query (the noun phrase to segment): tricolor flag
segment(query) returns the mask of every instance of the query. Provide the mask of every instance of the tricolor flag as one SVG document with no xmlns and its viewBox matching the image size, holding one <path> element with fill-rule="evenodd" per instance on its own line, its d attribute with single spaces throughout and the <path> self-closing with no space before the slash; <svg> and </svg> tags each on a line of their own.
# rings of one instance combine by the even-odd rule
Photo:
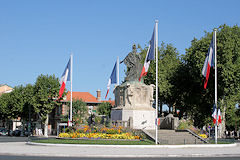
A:
<svg viewBox="0 0 240 160">
<path fill-rule="evenodd" d="M 155 58 L 154 52 L 155 54 L 155 26 L 154 29 L 151 40 L 150 39 L 150 44 L 148 49 L 144 63 L 144 65 L 142 69 L 141 74 L 139 78 L 139 81 L 141 81 L 142 76 L 146 76 L 147 74 L 150 63 L 150 61 L 155 59 L 154 56 Z"/>
<path fill-rule="evenodd" d="M 64 71 L 60 80 L 60 83 L 61 87 L 59 91 L 59 98 L 61 98 L 64 91 L 65 87 L 67 81 L 70 81 L 70 71 L 71 67 L 70 62 L 71 64 L 71 59 L 69 59 L 68 63 Z"/>
<path fill-rule="evenodd" d="M 68 117 L 68 121 L 67 125 L 70 126 L 72 125 L 72 122 L 70 117 L 70 113 L 69 111 Z"/>
<path fill-rule="evenodd" d="M 215 47 L 214 44 L 214 35 L 211 41 L 210 47 L 209 47 L 207 56 L 205 60 L 204 65 L 202 69 L 202 74 L 205 78 L 204 87 L 205 90 L 207 86 L 207 85 L 210 72 L 210 68 L 213 67 L 214 67 L 215 52 L 214 47 Z"/>
<path fill-rule="evenodd" d="M 218 109 L 218 123 L 219 125 L 222 121 L 222 118 L 220 109 Z"/>
<path fill-rule="evenodd" d="M 217 112 L 216 105 L 214 104 L 212 116 L 213 118 L 213 122 L 215 125 L 217 118 Z"/>
<path fill-rule="evenodd" d="M 108 89 L 106 94 L 105 99 L 106 99 L 109 92 L 110 86 L 112 84 L 117 83 L 117 69 L 116 71 L 117 65 L 117 61 L 115 64 L 112 72 L 108 82 L 107 89 Z"/>
</svg>

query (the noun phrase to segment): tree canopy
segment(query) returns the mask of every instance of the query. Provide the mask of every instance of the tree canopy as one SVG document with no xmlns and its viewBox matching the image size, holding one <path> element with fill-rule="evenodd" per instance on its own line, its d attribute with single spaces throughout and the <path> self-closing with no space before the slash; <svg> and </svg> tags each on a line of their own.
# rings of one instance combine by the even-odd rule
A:
<svg viewBox="0 0 240 160">
<path fill-rule="evenodd" d="M 98 107 L 97 110 L 98 114 L 103 115 L 105 115 L 109 117 L 111 116 L 111 111 L 112 105 L 108 102 L 103 102 L 105 103 L 101 103 Z"/>
<path fill-rule="evenodd" d="M 86 114 L 88 110 L 87 107 L 86 103 L 81 100 L 75 100 L 74 98 L 72 106 L 73 112 L 73 122 L 76 124 L 81 124 L 85 121 L 86 117 Z"/>
<path fill-rule="evenodd" d="M 60 85 L 57 78 L 53 75 L 40 75 L 37 79 L 34 85 L 28 84 L 25 86 L 22 85 L 14 87 L 13 91 L 9 93 L 5 93 L 0 96 L 0 111 L 1 119 L 5 120 L 10 119 L 14 119 L 18 117 L 20 117 L 24 120 L 29 120 L 29 112 L 38 114 L 42 120 L 45 120 L 47 114 L 51 112 L 53 108 L 60 104 L 60 103 L 57 99 Z"/>
<path fill-rule="evenodd" d="M 166 104 L 171 107 L 175 104 L 175 89 L 176 89 L 175 85 L 176 81 L 175 78 L 176 72 L 181 61 L 180 60 L 179 52 L 177 50 L 174 46 L 170 44 L 166 44 L 162 43 L 158 53 L 158 86 L 159 90 L 158 91 L 160 106 L 163 106 L 160 104 Z M 144 82 L 147 84 L 155 84 L 156 78 L 156 65 L 155 61 L 152 61 L 148 72 L 147 76 L 144 77 Z M 146 54 L 147 48 L 145 48 L 141 53 L 145 58 Z"/>
<path fill-rule="evenodd" d="M 34 89 L 35 95 L 34 109 L 39 115 L 42 119 L 45 119 L 47 114 L 49 114 L 56 105 L 59 105 L 59 103 L 57 100 L 57 99 L 59 92 L 60 85 L 58 80 L 59 79 L 54 76 L 56 75 L 40 75 L 37 79 L 35 83 Z"/>
<path fill-rule="evenodd" d="M 194 124 L 197 126 L 202 126 L 210 122 L 214 100 L 214 69 L 211 68 L 207 89 L 205 90 L 203 86 L 204 82 L 204 78 L 201 73 L 204 62 L 214 32 L 205 32 L 205 35 L 199 39 L 193 38 L 190 47 L 186 49 L 186 53 L 181 55 L 179 54 L 177 50 L 173 45 L 162 43 L 159 49 L 158 66 L 158 74 L 159 100 L 160 104 L 166 104 L 170 107 L 175 107 L 180 110 L 180 117 L 186 116 L 194 120 Z M 217 61 L 218 91 L 218 104 L 224 113 L 226 112 L 226 123 L 227 127 L 233 127 L 233 125 L 239 122 L 238 114 L 239 110 L 235 107 L 236 103 L 240 103 L 240 29 L 237 25 L 233 26 L 222 25 L 218 27 L 217 34 Z M 152 61 L 147 75 L 144 79 L 145 84 L 155 84 L 155 61 Z M 147 48 L 141 50 L 141 54 L 145 57 Z"/>
<path fill-rule="evenodd" d="M 205 32 L 205 36 L 198 40 L 195 38 L 193 39 L 190 47 L 186 50 L 186 54 L 183 56 L 182 63 L 178 70 L 176 77 L 178 79 L 177 83 L 178 83 L 177 87 L 181 96 L 177 103 L 181 110 L 189 115 L 194 119 L 195 125 L 202 125 L 208 121 L 212 111 L 214 100 L 214 70 L 215 69 L 211 68 L 210 73 L 207 89 L 205 91 L 203 88 L 204 77 L 201 74 L 201 72 L 204 62 L 213 34 L 212 32 Z M 217 35 L 217 66 L 218 100 L 219 106 L 222 99 L 221 108 L 222 110 L 224 104 L 226 108 L 226 116 L 230 118 L 234 114 L 230 114 L 236 103 L 240 101 L 240 71 L 240 28 L 236 26 L 231 27 L 226 25 L 222 25 L 218 28 Z"/>
</svg>

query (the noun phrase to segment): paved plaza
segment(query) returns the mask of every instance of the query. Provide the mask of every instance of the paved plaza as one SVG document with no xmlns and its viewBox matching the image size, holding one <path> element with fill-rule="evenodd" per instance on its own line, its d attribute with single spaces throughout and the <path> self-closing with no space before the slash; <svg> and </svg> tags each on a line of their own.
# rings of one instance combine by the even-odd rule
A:
<svg viewBox="0 0 240 160">
<path fill-rule="evenodd" d="M 156 145 L 158 146 L 152 145 L 130 145 L 132 146 L 126 145 L 82 145 L 60 144 L 44 144 L 40 145 L 32 143 L 28 144 L 25 142 L 0 142 L 0 155 L 6 155 L 29 156 L 43 156 L 66 157 L 126 157 L 211 157 L 232 156 L 230 157 L 240 156 L 240 144 L 238 143 L 233 144 L 205 145 Z"/>
</svg>

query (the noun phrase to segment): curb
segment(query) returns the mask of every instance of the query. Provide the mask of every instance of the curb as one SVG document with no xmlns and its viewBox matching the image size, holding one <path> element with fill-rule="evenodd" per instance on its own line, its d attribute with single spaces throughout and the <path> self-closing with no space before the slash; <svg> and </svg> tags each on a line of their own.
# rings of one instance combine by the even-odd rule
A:
<svg viewBox="0 0 240 160">
<path fill-rule="evenodd" d="M 28 153 L 30 154 L 23 154 L 5 153 L 1 153 L 0 156 L 2 155 L 9 156 L 17 156 L 40 157 L 69 157 L 74 158 L 72 157 L 78 158 L 76 157 L 83 158 L 165 158 L 163 157 L 167 158 L 182 157 L 180 158 L 189 157 L 239 157 L 240 155 L 240 154 L 214 154 L 210 155 L 198 154 L 173 154 L 165 155 L 167 154 L 151 155 L 80 155 L 62 154 L 50 154 L 52 155 L 42 153 L 34 154 Z"/>
<path fill-rule="evenodd" d="M 95 147 L 116 148 L 215 148 L 232 147 L 236 147 L 237 145 L 236 143 L 230 144 L 210 144 L 192 145 L 97 145 L 79 144 L 56 144 L 46 143 L 42 143 L 26 142 L 26 145 L 30 145 L 47 146 L 53 146 L 70 147 Z"/>
</svg>

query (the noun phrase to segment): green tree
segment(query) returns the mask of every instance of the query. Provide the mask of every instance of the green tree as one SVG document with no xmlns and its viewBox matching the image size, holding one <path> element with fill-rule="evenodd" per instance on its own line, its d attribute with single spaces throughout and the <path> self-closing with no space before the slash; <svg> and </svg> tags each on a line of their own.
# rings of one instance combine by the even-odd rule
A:
<svg viewBox="0 0 240 160">
<path fill-rule="evenodd" d="M 76 124 L 80 124 L 85 123 L 85 120 L 88 108 L 87 110 L 87 108 L 86 103 L 81 100 L 75 100 L 74 98 L 72 106 L 73 111 L 72 109 L 73 113 L 73 122 Z"/>
<path fill-rule="evenodd" d="M 24 91 L 25 87 L 21 85 L 21 86 L 14 87 L 13 91 L 9 93 L 3 94 L 0 99 L 0 104 L 2 111 L 1 110 L 2 119 L 7 120 L 15 119 L 16 118 L 21 117 L 21 120 L 24 127 L 24 119 L 26 118 L 24 115 L 24 113 L 27 113 L 24 111 L 24 107 L 26 102 L 24 99 Z M 21 128 L 24 129 L 24 128 L 25 127 Z"/>
<path fill-rule="evenodd" d="M 175 101 L 176 85 L 175 87 L 176 82 L 175 75 L 179 65 L 181 61 L 180 60 L 179 53 L 175 47 L 172 47 L 174 46 L 170 44 L 164 45 L 166 44 L 162 43 L 160 49 L 159 47 L 158 68 L 158 86 L 159 90 L 158 95 L 160 107 L 160 114 L 162 111 L 162 104 L 166 104 L 171 108 L 176 103 Z M 144 81 L 147 84 L 155 84 L 156 78 L 156 65 L 155 61 L 151 61 L 150 67 L 147 76 L 145 76 Z M 147 48 L 141 51 L 145 58 L 146 52 Z"/>
<path fill-rule="evenodd" d="M 201 72 L 204 62 L 212 37 L 212 32 L 208 33 L 206 32 L 205 36 L 198 40 L 194 38 L 191 44 L 191 47 L 186 50 L 186 53 L 183 59 L 181 67 L 182 72 L 178 72 L 177 79 L 182 78 L 178 84 L 179 92 L 182 96 L 181 99 L 178 99 L 178 103 L 181 107 L 181 109 L 194 119 L 195 125 L 200 126 L 204 125 L 207 121 L 211 115 L 213 105 L 214 101 L 214 70 L 211 68 L 207 89 L 205 91 L 203 88 L 204 77 L 201 74 Z M 222 25 L 218 28 L 217 35 L 217 64 L 218 86 L 218 103 L 221 107 L 223 113 L 223 117 L 225 117 L 225 110 L 228 118 L 227 121 L 232 121 L 235 120 L 230 118 L 235 116 L 233 116 L 235 103 L 239 102 L 240 96 L 240 52 L 240 29 L 237 25 L 232 27 L 226 25 Z M 225 123 L 225 118 L 222 122 Z M 230 122 L 225 124 L 230 125 Z"/>
<path fill-rule="evenodd" d="M 34 106 L 35 111 L 40 117 L 44 123 L 45 127 L 44 131 L 44 135 L 47 136 L 48 115 L 50 113 L 51 113 L 54 108 L 55 107 L 61 104 L 56 100 L 57 98 L 58 97 L 60 84 L 59 83 L 58 78 L 55 77 L 55 75 L 39 75 L 37 79 L 34 86 L 35 99 L 33 107 Z"/>
<path fill-rule="evenodd" d="M 111 116 L 111 112 L 112 106 L 109 102 L 106 102 L 102 103 L 98 106 L 97 110 L 98 114 L 103 115 L 105 115 L 109 117 Z"/>
<path fill-rule="evenodd" d="M 27 84 L 24 88 L 23 86 L 21 98 L 23 102 L 23 106 L 22 111 L 20 114 L 20 117 L 25 120 L 29 120 L 29 115 L 35 113 L 33 112 L 34 110 L 33 105 L 35 101 L 35 99 L 34 86 L 30 84 Z"/>
<path fill-rule="evenodd" d="M 30 84 L 28 84 L 23 88 L 22 95 L 22 99 L 24 103 L 23 104 L 23 109 L 20 115 L 21 119 L 22 120 L 28 122 L 28 130 L 30 133 L 31 123 L 31 119 L 33 119 L 33 118 L 36 113 L 34 112 L 34 108 L 33 106 L 35 102 L 35 99 L 34 86 Z"/>
<path fill-rule="evenodd" d="M 10 93 L 10 102 L 9 107 L 11 107 L 11 112 L 16 116 L 13 118 L 16 118 L 20 116 L 23 110 L 24 105 L 24 101 L 22 97 L 23 97 L 23 92 L 24 88 L 21 84 L 21 86 L 14 87 L 13 91 L 11 92 Z"/>
<path fill-rule="evenodd" d="M 1 120 L 6 121 L 6 120 L 11 119 L 15 117 L 16 116 L 11 113 L 11 109 L 9 108 L 10 100 L 10 93 L 4 93 L 6 94 L 2 94 L 0 97 L 0 116 Z"/>
</svg>

